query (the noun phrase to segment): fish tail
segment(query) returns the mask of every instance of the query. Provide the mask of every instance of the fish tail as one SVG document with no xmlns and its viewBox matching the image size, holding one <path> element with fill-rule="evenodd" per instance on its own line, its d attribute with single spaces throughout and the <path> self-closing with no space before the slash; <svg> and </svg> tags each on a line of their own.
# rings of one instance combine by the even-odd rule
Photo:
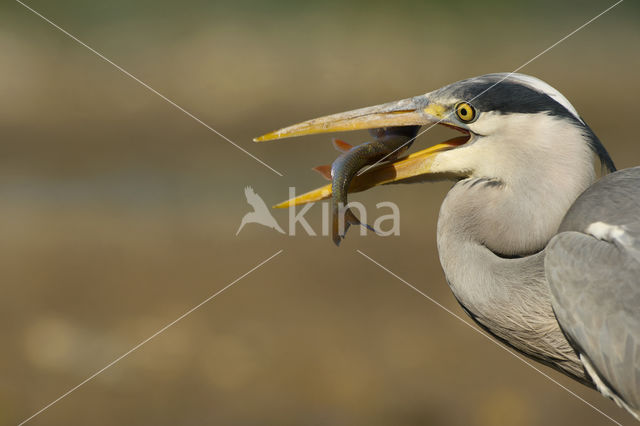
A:
<svg viewBox="0 0 640 426">
<path fill-rule="evenodd" d="M 334 209 L 334 213 L 332 216 L 332 239 L 335 245 L 339 246 L 341 241 L 343 237 L 340 235 L 339 228 L 339 216 L 338 212 Z"/>
<path fill-rule="evenodd" d="M 366 223 L 361 222 L 350 209 L 347 209 L 347 211 L 345 215 L 345 221 L 348 225 L 345 226 L 345 235 L 346 233 L 346 227 L 350 225 L 358 225 L 362 226 L 375 233 L 376 233 L 375 229 L 371 226 Z"/>
<path fill-rule="evenodd" d="M 375 232 L 374 228 L 361 222 L 355 215 L 351 209 L 347 207 L 343 212 L 336 206 L 333 211 L 332 222 L 332 240 L 338 247 L 342 239 L 344 239 L 348 230 L 351 225 L 359 225 L 364 226 L 371 231 Z M 344 218 L 342 224 L 340 222 L 340 218 L 341 212 Z M 342 230 L 340 224 L 343 229 Z"/>
</svg>

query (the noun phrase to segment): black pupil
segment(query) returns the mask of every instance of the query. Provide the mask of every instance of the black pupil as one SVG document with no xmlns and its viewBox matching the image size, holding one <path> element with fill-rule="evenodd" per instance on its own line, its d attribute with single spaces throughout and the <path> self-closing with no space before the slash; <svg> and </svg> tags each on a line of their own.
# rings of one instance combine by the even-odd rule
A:
<svg viewBox="0 0 640 426">
<path fill-rule="evenodd" d="M 461 115 L 466 116 L 467 114 L 467 109 L 463 107 L 461 110 Z"/>
</svg>

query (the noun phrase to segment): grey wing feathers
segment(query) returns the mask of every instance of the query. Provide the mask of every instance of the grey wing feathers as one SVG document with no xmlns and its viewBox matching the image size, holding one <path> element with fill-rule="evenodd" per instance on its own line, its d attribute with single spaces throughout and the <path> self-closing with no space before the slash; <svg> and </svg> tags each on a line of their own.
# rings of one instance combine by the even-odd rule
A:
<svg viewBox="0 0 640 426">
<path fill-rule="evenodd" d="M 630 410 L 640 412 L 640 265 L 615 245 L 578 232 L 565 232 L 555 236 L 549 246 L 545 261 L 546 276 L 551 288 L 553 308 L 562 329 L 578 352 L 589 360 L 598 377 L 592 377 L 597 385 L 600 379 L 606 387 L 600 392 L 613 394 L 606 396 L 618 397 Z"/>
<path fill-rule="evenodd" d="M 640 188 L 640 167 L 614 173 L 600 180 L 579 197 L 567 214 L 560 228 L 560 233 L 553 238 L 547 247 L 545 261 L 545 270 L 552 294 L 553 308 L 562 329 L 585 363 L 588 371 L 602 392 L 626 408 L 640 420 Z"/>
</svg>

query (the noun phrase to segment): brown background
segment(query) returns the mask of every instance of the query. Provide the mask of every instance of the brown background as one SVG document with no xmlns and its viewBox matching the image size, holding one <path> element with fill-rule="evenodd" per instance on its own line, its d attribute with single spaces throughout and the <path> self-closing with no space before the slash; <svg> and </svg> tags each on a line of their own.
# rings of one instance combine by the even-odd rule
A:
<svg viewBox="0 0 640 426">
<path fill-rule="evenodd" d="M 468 76 L 513 70 L 609 6 L 607 1 L 518 3 L 497 1 L 320 3 L 272 2 L 53 2 L 38 0 L 28 4 L 283 173 L 277 176 L 15 2 L 7 2 L 0 9 L 0 425 L 18 423 L 281 248 L 285 252 L 30 422 L 34 425 L 195 424 L 264 425 L 491 425 L 608 424 L 608 420 L 355 252 L 360 249 L 456 313 L 462 315 L 442 276 L 435 245 L 436 217 L 449 183 L 387 186 L 351 198 L 371 207 L 383 200 L 395 201 L 401 208 L 401 236 L 392 238 L 351 234 L 338 250 L 327 237 L 285 236 L 253 224 L 234 237 L 242 216 L 249 211 L 242 189 L 249 184 L 270 204 L 286 199 L 289 185 L 304 191 L 323 183 L 309 168 L 336 158 L 327 135 L 255 145 L 251 137 L 307 118 L 420 94 Z M 638 135 L 639 6 L 628 0 L 522 70 L 545 80 L 566 94 L 608 148 L 620 169 L 640 163 Z M 545 368 L 537 366 L 565 386 L 624 424 L 633 424 L 631 417 L 595 392 Z M 414 144 L 423 148 L 450 134 L 436 128 Z M 320 205 L 307 218 L 320 231 Z M 356 144 L 368 136 L 365 132 L 343 135 Z M 286 211 L 275 211 L 275 218 L 286 228 Z"/>
</svg>

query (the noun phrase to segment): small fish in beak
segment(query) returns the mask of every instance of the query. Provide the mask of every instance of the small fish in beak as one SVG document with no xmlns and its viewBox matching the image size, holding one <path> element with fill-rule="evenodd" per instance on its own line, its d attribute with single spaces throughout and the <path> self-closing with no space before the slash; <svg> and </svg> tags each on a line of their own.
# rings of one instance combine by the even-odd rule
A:
<svg viewBox="0 0 640 426">
<path fill-rule="evenodd" d="M 438 172 L 434 173 L 431 167 L 437 155 L 441 152 L 456 148 L 470 141 L 470 132 L 447 120 L 447 106 L 430 100 L 431 93 L 392 102 L 330 115 L 301 122 L 254 138 L 254 142 L 261 142 L 321 133 L 370 129 L 375 140 L 353 147 L 341 141 L 334 141 L 334 146 L 343 153 L 331 166 L 321 166 L 313 169 L 333 182 L 275 205 L 274 208 L 286 208 L 329 198 L 333 199 L 333 240 L 337 246 L 341 241 L 349 225 L 361 223 L 350 210 L 344 208 L 347 203 L 347 193 L 363 191 L 378 185 L 406 181 L 410 179 L 431 177 L 437 179 Z M 440 124 L 458 129 L 466 135 L 451 139 L 415 153 L 399 158 L 411 144 L 421 126 Z"/>
<path fill-rule="evenodd" d="M 353 147 L 338 157 L 333 163 L 331 167 L 332 193 L 332 239 L 337 246 L 345 236 L 350 225 L 362 225 L 375 232 L 373 228 L 366 224 L 362 224 L 348 206 L 347 194 L 352 180 L 363 167 L 382 161 L 392 161 L 396 159 L 410 147 L 418 132 L 420 126 L 402 126 L 373 129 L 369 130 L 375 140 Z"/>
</svg>

